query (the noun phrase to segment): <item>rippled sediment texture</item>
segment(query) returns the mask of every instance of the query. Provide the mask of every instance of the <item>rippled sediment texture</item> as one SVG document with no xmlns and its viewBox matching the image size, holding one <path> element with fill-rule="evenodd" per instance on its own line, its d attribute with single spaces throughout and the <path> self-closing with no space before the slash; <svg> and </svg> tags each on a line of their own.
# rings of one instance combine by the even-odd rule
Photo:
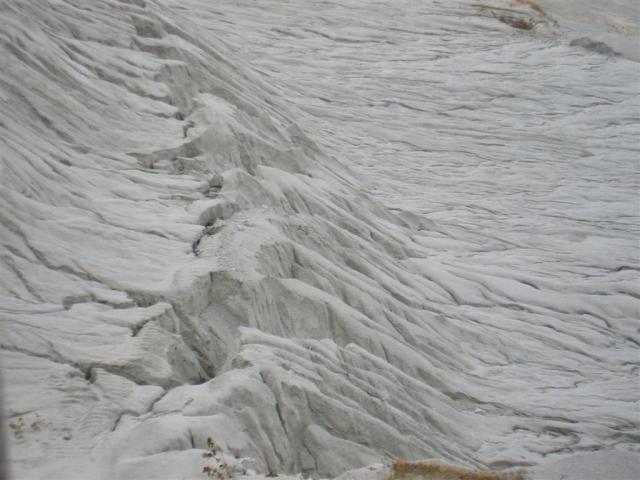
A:
<svg viewBox="0 0 640 480">
<path fill-rule="evenodd" d="M 16 477 L 201 477 L 206 437 L 212 437 L 232 455 L 255 458 L 257 470 L 327 475 L 388 459 L 436 457 L 476 467 L 531 466 L 578 451 L 637 450 L 638 432 L 638 63 L 571 45 L 557 20 L 520 4 L 511 15 L 533 24 L 527 31 L 500 20 L 506 4 L 480 8 L 468 2 L 364 2 L 46 1 L 2 2 L 1 151 L 2 252 L 0 278 L 3 361 L 13 460 Z"/>
</svg>

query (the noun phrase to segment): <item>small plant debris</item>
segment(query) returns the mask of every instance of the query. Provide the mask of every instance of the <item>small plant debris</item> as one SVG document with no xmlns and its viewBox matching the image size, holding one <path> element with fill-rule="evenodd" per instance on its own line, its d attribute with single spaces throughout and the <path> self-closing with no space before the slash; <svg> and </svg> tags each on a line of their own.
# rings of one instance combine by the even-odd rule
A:
<svg viewBox="0 0 640 480">
<path fill-rule="evenodd" d="M 44 425 L 45 427 L 45 423 L 44 421 L 40 419 L 37 419 L 33 421 L 30 426 L 31 430 L 34 431 L 40 430 Z"/>
<path fill-rule="evenodd" d="M 9 423 L 9 427 L 13 430 L 15 436 L 21 436 L 23 433 L 25 429 L 26 425 L 23 418 L 19 417 L 17 421 L 13 421 Z"/>
<path fill-rule="evenodd" d="M 16 437 L 22 436 L 24 433 L 31 432 L 36 432 L 42 428 L 47 424 L 36 414 L 34 419 L 25 419 L 25 417 L 21 416 L 16 420 L 10 421 L 9 426 L 13 432 Z"/>
<path fill-rule="evenodd" d="M 212 438 L 208 436 L 207 441 L 207 447 L 209 448 L 210 452 L 211 453 L 215 455 L 218 452 L 222 452 L 222 448 L 214 442 Z"/>
<path fill-rule="evenodd" d="M 231 479 L 236 471 L 241 471 L 245 473 L 238 465 L 228 463 L 224 456 L 223 448 L 214 442 L 210 436 L 207 440 L 207 444 L 208 452 L 203 453 L 203 457 L 215 462 L 215 465 L 204 465 L 202 472 L 211 478 L 216 478 L 219 480 L 227 480 Z"/>
</svg>

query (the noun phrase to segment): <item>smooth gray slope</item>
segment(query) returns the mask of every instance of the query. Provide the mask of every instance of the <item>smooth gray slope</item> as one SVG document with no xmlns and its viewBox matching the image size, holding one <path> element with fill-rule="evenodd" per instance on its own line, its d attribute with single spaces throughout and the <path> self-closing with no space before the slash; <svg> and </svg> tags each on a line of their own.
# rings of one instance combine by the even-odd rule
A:
<svg viewBox="0 0 640 480">
<path fill-rule="evenodd" d="M 637 195 L 637 65 L 564 45 L 546 19 L 537 29 L 550 37 L 519 33 L 469 4 L 343 2 L 310 9 L 299 3 L 42 0 L 0 3 L 2 26 L 0 215 L 2 344 L 16 477 L 70 478 L 199 477 L 208 435 L 237 456 L 256 458 L 256 469 L 328 475 L 393 457 L 439 457 L 469 465 L 495 467 L 538 464 L 553 456 L 613 447 L 623 452 L 638 449 L 638 373 Z M 354 167 L 369 189 L 395 213 L 365 195 L 344 164 Z"/>
</svg>

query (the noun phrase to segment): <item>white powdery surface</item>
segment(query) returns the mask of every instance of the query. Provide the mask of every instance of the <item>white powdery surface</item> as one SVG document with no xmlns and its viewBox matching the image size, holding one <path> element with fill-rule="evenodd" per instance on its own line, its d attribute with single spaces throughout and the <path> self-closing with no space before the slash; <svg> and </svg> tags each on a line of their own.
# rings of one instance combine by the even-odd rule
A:
<svg viewBox="0 0 640 480">
<path fill-rule="evenodd" d="M 439 458 L 479 468 L 535 466 L 532 475 L 583 474 L 577 452 L 600 451 L 601 458 L 618 458 L 619 476 L 638 469 L 638 208 L 638 63 L 593 51 L 592 44 L 573 44 L 559 12 L 542 15 L 526 6 L 494 2 L 489 8 L 468 2 L 312 2 L 169 0 L 0 1 L 2 60 L 0 75 L 0 309 L 2 358 L 13 472 L 17 478 L 202 478 L 208 436 L 221 446 L 230 461 L 243 457 L 257 473 L 280 472 L 327 477 L 397 458 Z M 534 30 L 518 30 L 498 19 L 505 12 L 536 24 Z M 377 478 L 387 471 L 381 466 L 349 473 L 347 478 Z"/>
</svg>

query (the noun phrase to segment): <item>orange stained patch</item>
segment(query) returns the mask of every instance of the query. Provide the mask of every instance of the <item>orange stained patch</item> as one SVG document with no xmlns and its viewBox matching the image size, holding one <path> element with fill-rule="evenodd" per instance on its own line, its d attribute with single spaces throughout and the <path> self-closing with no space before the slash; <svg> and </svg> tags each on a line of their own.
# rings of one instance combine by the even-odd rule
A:
<svg viewBox="0 0 640 480">
<path fill-rule="evenodd" d="M 418 462 L 411 462 L 400 460 L 394 463 L 391 475 L 385 480 L 525 480 L 525 478 L 521 473 L 501 472 L 487 472 L 475 471 L 434 461 Z"/>
<path fill-rule="evenodd" d="M 516 4 L 528 6 L 528 7 L 542 15 L 546 15 L 542 7 L 532 0 L 515 0 Z"/>
</svg>

